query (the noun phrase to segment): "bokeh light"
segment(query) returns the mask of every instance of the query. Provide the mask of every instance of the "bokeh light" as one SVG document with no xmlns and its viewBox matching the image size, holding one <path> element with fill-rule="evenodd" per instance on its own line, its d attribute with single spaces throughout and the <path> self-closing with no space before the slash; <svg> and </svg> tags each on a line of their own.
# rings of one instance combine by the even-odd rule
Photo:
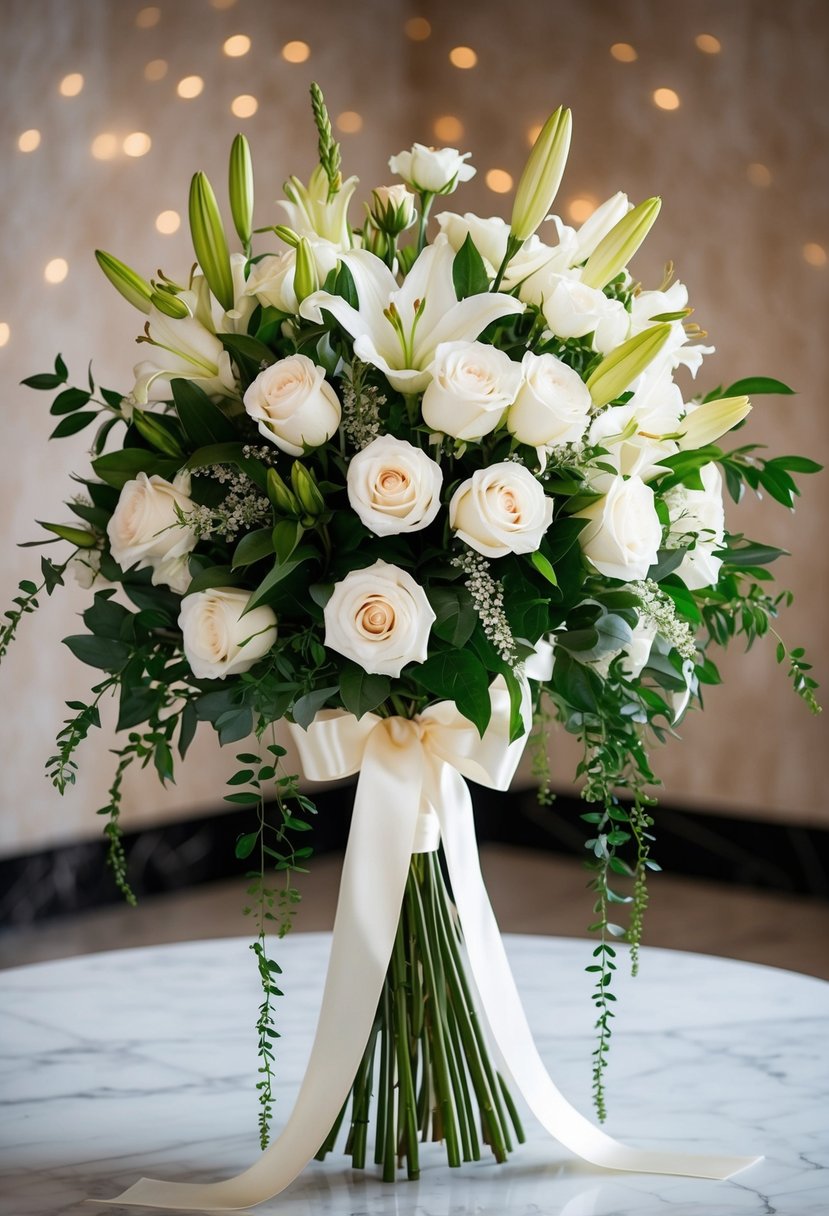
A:
<svg viewBox="0 0 829 1216">
<path fill-rule="evenodd" d="M 6 346 L 10 340 L 11 332 L 9 324 L 5 322 L 0 322 L 0 347 Z"/>
<path fill-rule="evenodd" d="M 597 204 L 595 199 L 586 195 L 573 198 L 569 203 L 567 207 L 567 212 L 570 219 L 577 223 L 583 223 L 592 215 L 596 208 Z"/>
<path fill-rule="evenodd" d="M 251 47 L 251 41 L 250 37 L 244 34 L 236 34 L 227 38 L 223 44 L 223 53 L 227 56 L 233 58 L 241 57 L 247 54 Z"/>
<path fill-rule="evenodd" d="M 258 109 L 258 100 L 253 95 L 247 94 L 243 94 L 234 98 L 231 104 L 231 111 L 236 117 L 243 118 L 248 118 L 254 115 Z"/>
<path fill-rule="evenodd" d="M 343 111 L 337 116 L 335 121 L 338 130 L 347 134 L 353 134 L 359 132 L 363 126 L 363 118 L 357 111 Z"/>
<path fill-rule="evenodd" d="M 430 37 L 432 30 L 430 22 L 426 19 L 422 17 L 413 17 L 406 21 L 404 27 L 404 31 L 407 37 L 413 41 L 424 41 Z"/>
<path fill-rule="evenodd" d="M 150 150 L 152 142 L 150 136 L 144 132 L 133 132 L 125 137 L 122 145 L 124 153 L 128 156 L 134 158 L 138 158 L 143 156 Z"/>
<path fill-rule="evenodd" d="M 44 278 L 48 284 L 58 284 L 66 279 L 68 272 L 68 262 L 63 258 L 58 257 L 50 260 L 46 265 L 44 269 Z"/>
<path fill-rule="evenodd" d="M 297 64 L 307 61 L 310 56 L 311 50 L 309 44 L 300 40 L 295 40 L 289 42 L 284 45 L 281 52 L 283 59 L 290 63 Z"/>
<path fill-rule="evenodd" d="M 660 87 L 653 91 L 652 98 L 655 105 L 662 110 L 671 111 L 678 109 L 681 103 L 678 95 L 675 90 L 665 87 Z"/>
<path fill-rule="evenodd" d="M 437 118 L 433 125 L 434 134 L 438 139 L 447 143 L 453 143 L 459 141 L 462 137 L 464 133 L 464 127 L 460 119 L 452 115 L 444 115 Z"/>
<path fill-rule="evenodd" d="M 107 160 L 111 159 L 117 155 L 120 145 L 118 137 L 114 133 L 105 132 L 98 135 L 94 138 L 91 144 L 91 153 L 94 158 L 100 160 Z"/>
<path fill-rule="evenodd" d="M 770 170 L 766 165 L 759 162 L 753 162 L 747 166 L 746 175 L 750 183 L 757 187 L 764 188 L 770 186 L 772 179 L 772 174 Z"/>
<path fill-rule="evenodd" d="M 178 212 L 174 210 L 164 210 L 156 217 L 155 226 L 158 232 L 165 235 L 171 235 L 179 230 L 181 223 L 181 218 Z"/>
<path fill-rule="evenodd" d="M 136 14 L 135 21 L 136 27 L 142 29 L 151 29 L 159 23 L 161 16 L 161 9 L 155 6 L 148 6 L 143 8 Z"/>
<path fill-rule="evenodd" d="M 192 99 L 197 97 L 202 93 L 204 86 L 204 81 L 199 75 L 191 75 L 181 79 L 178 84 L 176 89 L 178 96 L 184 99 Z"/>
<path fill-rule="evenodd" d="M 485 178 L 486 186 L 495 193 L 503 194 L 507 193 L 513 188 L 513 177 L 506 171 L 499 168 L 494 168 L 487 171 Z"/>
<path fill-rule="evenodd" d="M 814 267 L 821 268 L 827 264 L 827 252 L 824 246 L 815 242 L 810 242 L 803 245 L 802 254 L 805 261 L 810 265 Z"/>
<path fill-rule="evenodd" d="M 450 51 L 449 56 L 450 61 L 456 68 L 463 69 L 470 69 L 475 67 L 478 61 L 477 53 L 471 48 L 467 46 L 457 46 Z"/>
<path fill-rule="evenodd" d="M 638 54 L 635 48 L 631 44 L 624 42 L 619 42 L 613 44 L 610 48 L 610 53 L 613 58 L 619 62 L 626 63 L 630 63 L 635 62 L 638 58 Z"/>
<path fill-rule="evenodd" d="M 146 64 L 144 70 L 144 76 L 146 80 L 153 82 L 159 81 L 166 76 L 168 69 L 168 63 L 163 59 L 154 59 Z"/>
<path fill-rule="evenodd" d="M 41 132 L 33 127 L 22 132 L 18 138 L 17 145 L 20 151 L 28 153 L 37 149 L 41 142 Z"/>
<path fill-rule="evenodd" d="M 63 96 L 68 98 L 77 96 L 82 91 L 84 83 L 84 78 L 82 74 L 78 73 L 72 73 L 65 76 L 61 81 L 59 87 L 59 91 Z"/>
<path fill-rule="evenodd" d="M 719 54 L 722 48 L 722 45 L 719 39 L 708 33 L 703 33 L 696 36 L 695 40 L 695 44 L 700 51 L 707 54 Z"/>
</svg>

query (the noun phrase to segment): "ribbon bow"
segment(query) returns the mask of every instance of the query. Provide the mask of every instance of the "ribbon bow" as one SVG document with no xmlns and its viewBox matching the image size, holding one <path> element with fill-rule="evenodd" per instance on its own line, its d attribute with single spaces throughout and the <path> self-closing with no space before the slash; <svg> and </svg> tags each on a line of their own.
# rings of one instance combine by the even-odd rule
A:
<svg viewBox="0 0 829 1216">
<path fill-rule="evenodd" d="M 294 1107 L 282 1132 L 252 1167 L 236 1177 L 217 1183 L 169 1183 L 143 1178 L 112 1202 L 156 1207 L 225 1210 L 251 1206 L 271 1198 L 288 1186 L 317 1152 L 348 1096 L 368 1039 L 390 959 L 412 852 L 434 850 L 441 839 L 482 1015 L 503 1062 L 503 1071 L 548 1133 L 581 1158 L 604 1168 L 723 1179 L 759 1159 L 652 1152 L 630 1148 L 612 1139 L 571 1106 L 553 1083 L 535 1047 L 480 871 L 471 799 L 464 777 L 494 789 L 508 789 L 526 740 L 509 741 L 510 702 L 503 680 L 495 680 L 490 690 L 493 714 L 483 738 L 452 702 L 437 703 L 413 720 L 322 711 L 306 731 L 291 726 L 306 777 L 313 780 L 333 780 L 359 772 L 352 822 L 344 861 L 329 963 L 318 1024 L 307 1068 Z"/>
</svg>

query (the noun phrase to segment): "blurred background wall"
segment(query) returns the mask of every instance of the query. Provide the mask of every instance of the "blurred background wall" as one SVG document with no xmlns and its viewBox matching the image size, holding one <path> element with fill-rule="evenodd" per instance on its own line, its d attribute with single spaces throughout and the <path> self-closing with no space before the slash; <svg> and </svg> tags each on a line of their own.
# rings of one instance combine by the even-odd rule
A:
<svg viewBox="0 0 829 1216">
<path fill-rule="evenodd" d="M 303 4 L 239 0 L 0 0 L 0 152 L 2 171 L 0 311 L 2 598 L 8 604 L 19 581 L 37 571 L 40 551 L 14 547 L 39 535 L 32 519 L 64 520 L 70 471 L 85 468 L 85 436 L 47 445 L 49 397 L 18 387 L 21 377 L 48 369 L 59 349 L 79 384 L 91 355 L 99 384 L 129 388 L 140 317 L 102 280 L 91 251 L 102 246 L 149 275 L 160 266 L 177 277 L 190 269 L 185 203 L 191 172 L 200 167 L 221 187 L 231 138 L 241 128 L 254 145 L 259 224 L 274 222 L 283 179 L 291 172 L 307 178 L 316 148 L 306 95 L 311 78 L 322 83 L 342 143 L 345 170 L 362 178 L 362 197 L 388 178 L 387 157 L 415 140 L 469 150 L 479 175 L 450 201 L 454 210 L 505 215 L 535 128 L 560 101 L 574 108 L 574 146 L 557 207 L 568 222 L 582 221 L 606 195 L 623 188 L 635 201 L 659 192 L 665 207 L 633 270 L 647 284 L 657 285 L 669 258 L 690 289 L 695 318 L 718 347 L 700 374 L 706 387 L 757 372 L 791 382 L 799 396 L 758 399 L 744 439 L 826 460 L 828 190 L 826 76 L 829 59 L 829 8 L 824 0 L 704 0 L 685 6 L 650 0 L 514 0 L 510 3 L 383 0 L 308 0 Z M 725 687 L 708 691 L 706 714 L 692 715 L 656 761 L 668 804 L 829 827 L 825 774 L 826 729 L 790 692 L 770 644 L 722 659 Z M 12 855 L 98 833 L 94 810 L 105 801 L 115 740 L 109 728 L 81 749 L 79 785 L 61 800 L 42 775 L 67 699 L 84 696 L 95 675 L 60 647 L 88 596 L 70 587 L 26 621 L 0 675 L 0 855 Z M 825 682 L 829 478 L 808 478 L 795 516 L 770 502 L 730 508 L 730 527 L 795 551 L 777 571 L 797 599 L 780 626 L 790 645 L 804 644 Z M 174 788 L 161 793 L 152 772 L 131 773 L 125 797 L 125 827 L 170 820 L 219 807 L 230 764 L 204 729 Z M 577 758 L 570 740 L 555 737 L 554 771 L 566 790 Z"/>
</svg>

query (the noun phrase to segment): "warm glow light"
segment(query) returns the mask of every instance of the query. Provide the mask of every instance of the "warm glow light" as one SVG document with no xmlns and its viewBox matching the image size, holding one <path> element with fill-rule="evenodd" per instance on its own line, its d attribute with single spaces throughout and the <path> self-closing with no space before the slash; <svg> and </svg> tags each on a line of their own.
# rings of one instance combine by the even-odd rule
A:
<svg viewBox="0 0 829 1216">
<path fill-rule="evenodd" d="M 156 217 L 155 226 L 158 232 L 165 235 L 170 235 L 175 233 L 180 228 L 181 220 L 179 213 L 174 210 L 165 210 Z"/>
<path fill-rule="evenodd" d="M 436 119 L 433 126 L 434 133 L 439 139 L 448 143 L 460 140 L 464 132 L 464 128 L 463 124 L 457 117 L 450 115 L 444 115 Z"/>
<path fill-rule="evenodd" d="M 135 25 L 141 29 L 147 29 L 152 28 L 159 23 L 161 16 L 161 9 L 155 6 L 149 6 L 142 9 L 136 14 Z"/>
<path fill-rule="evenodd" d="M 363 118 L 358 112 L 352 111 L 344 111 L 337 116 L 336 121 L 336 125 L 339 131 L 349 134 L 357 133 L 362 129 L 363 123 Z"/>
<path fill-rule="evenodd" d="M 638 54 L 636 50 L 631 44 L 623 42 L 613 44 L 610 48 L 610 53 L 613 58 L 619 62 L 626 63 L 631 63 L 637 60 Z"/>
<path fill-rule="evenodd" d="M 0 347 L 3 347 L 7 345 L 10 339 L 11 334 L 10 327 L 7 322 L 0 322 Z"/>
<path fill-rule="evenodd" d="M 93 158 L 101 160 L 109 160 L 116 156 L 119 148 L 119 140 L 113 133 L 101 133 L 93 139 L 91 146 L 91 151 Z"/>
<path fill-rule="evenodd" d="M 68 264 L 66 260 L 62 258 L 56 258 L 49 261 L 44 269 L 44 277 L 46 281 L 51 284 L 56 284 L 60 283 L 67 277 L 68 271 Z"/>
<path fill-rule="evenodd" d="M 166 76 L 168 69 L 168 63 L 163 59 L 155 59 L 146 64 L 144 70 L 144 76 L 146 80 L 153 82 L 159 81 Z"/>
<path fill-rule="evenodd" d="M 513 186 L 513 177 L 506 171 L 498 168 L 487 171 L 485 179 L 487 187 L 494 192 L 502 194 L 510 191 Z"/>
<path fill-rule="evenodd" d="M 655 89 L 652 95 L 653 101 L 658 108 L 669 111 L 676 110 L 681 105 L 679 95 L 672 89 L 663 87 Z"/>
<path fill-rule="evenodd" d="M 528 142 L 531 146 L 534 145 L 542 129 L 542 124 L 534 124 L 527 130 L 527 138 Z"/>
<path fill-rule="evenodd" d="M 223 51 L 226 56 L 234 58 L 243 56 L 248 53 L 251 47 L 251 38 L 244 34 L 236 34 L 226 39 L 223 45 Z"/>
<path fill-rule="evenodd" d="M 234 6 L 237 0 L 211 0 L 212 7 L 215 9 L 220 10 L 228 9 Z"/>
<path fill-rule="evenodd" d="M 466 46 L 459 46 L 452 49 L 449 54 L 450 62 L 456 67 L 462 69 L 470 69 L 475 67 L 478 61 L 477 53 L 471 48 Z"/>
<path fill-rule="evenodd" d="M 695 44 L 700 51 L 707 54 L 719 54 L 722 48 L 719 39 L 712 35 L 707 33 L 699 34 L 695 39 Z"/>
<path fill-rule="evenodd" d="M 569 218 L 578 223 L 583 223 L 592 215 L 595 210 L 597 205 L 596 200 L 588 196 L 580 196 L 571 200 L 567 207 Z"/>
<path fill-rule="evenodd" d="M 199 75 L 191 75 L 180 80 L 177 86 L 177 92 L 179 96 L 184 99 L 193 99 L 200 95 L 204 87 L 204 81 Z"/>
<path fill-rule="evenodd" d="M 136 158 L 143 156 L 150 150 L 152 141 L 149 135 L 143 132 L 134 132 L 125 137 L 122 147 L 125 154 L 131 157 Z"/>
<path fill-rule="evenodd" d="M 407 37 L 414 41 L 424 41 L 430 37 L 432 30 L 430 22 L 426 19 L 422 17 L 415 17 L 406 21 L 404 27 L 404 31 Z"/>
<path fill-rule="evenodd" d="M 287 62 L 296 64 L 305 62 L 310 56 L 310 46 L 304 41 L 297 40 L 286 43 L 282 49 L 282 56 Z"/>
<path fill-rule="evenodd" d="M 59 87 L 60 93 L 65 97 L 72 97 L 76 96 L 82 91 L 84 83 L 83 75 L 79 73 L 70 73 L 61 80 Z"/>
<path fill-rule="evenodd" d="M 772 178 L 771 172 L 767 166 L 758 162 L 748 164 L 746 172 L 748 180 L 752 185 L 763 188 L 767 187 L 771 184 Z"/>
<path fill-rule="evenodd" d="M 821 245 L 811 241 L 803 246 L 802 253 L 804 260 L 810 265 L 814 267 L 824 267 L 827 262 L 827 250 Z"/>
<path fill-rule="evenodd" d="M 19 150 L 23 152 L 31 152 L 38 148 L 41 142 L 41 135 L 39 130 L 33 128 L 22 132 L 17 141 Z"/>
<path fill-rule="evenodd" d="M 254 96 L 247 94 L 243 94 L 234 98 L 231 104 L 231 111 L 236 117 L 243 118 L 247 118 L 253 116 L 258 109 L 258 101 Z"/>
</svg>

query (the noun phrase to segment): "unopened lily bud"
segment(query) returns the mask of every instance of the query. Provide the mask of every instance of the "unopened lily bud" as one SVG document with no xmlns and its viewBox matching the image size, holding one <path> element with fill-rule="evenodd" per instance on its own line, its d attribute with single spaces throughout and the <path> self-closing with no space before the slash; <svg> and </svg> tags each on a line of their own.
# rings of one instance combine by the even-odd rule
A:
<svg viewBox="0 0 829 1216">
<path fill-rule="evenodd" d="M 139 409 L 135 409 L 132 416 L 132 423 L 144 439 L 158 451 L 164 454 L 177 458 L 183 456 L 183 450 L 175 435 L 161 423 L 157 416 L 150 412 Z"/>
<path fill-rule="evenodd" d="M 91 549 L 97 546 L 99 540 L 94 533 L 71 525 L 63 525 L 37 521 L 42 528 L 79 548 Z"/>
<path fill-rule="evenodd" d="M 361 231 L 361 246 L 379 258 L 384 258 L 388 248 L 388 242 L 386 237 L 374 223 L 370 215 L 368 215 Z"/>
<path fill-rule="evenodd" d="M 309 241 L 303 236 L 299 241 L 296 250 L 296 257 L 294 279 L 294 291 L 297 301 L 300 303 L 308 296 L 319 289 L 320 285 L 316 262 Z"/>
<path fill-rule="evenodd" d="M 708 401 L 700 405 L 685 417 L 678 427 L 681 436 L 678 442 L 681 450 L 696 450 L 714 443 L 744 419 L 753 408 L 747 395 Z"/>
<path fill-rule="evenodd" d="M 174 319 L 183 319 L 191 316 L 190 310 L 174 293 L 157 289 L 152 291 L 151 302 L 159 311 Z"/>
<path fill-rule="evenodd" d="M 281 513 L 292 518 L 298 518 L 302 513 L 299 502 L 289 487 L 273 468 L 269 468 L 267 472 L 267 490 L 268 498 L 276 509 Z"/>
<path fill-rule="evenodd" d="M 295 460 L 291 472 L 291 480 L 294 492 L 300 503 L 306 515 L 315 518 L 325 513 L 325 501 L 317 485 L 313 475 L 301 462 Z"/>
<path fill-rule="evenodd" d="M 562 178 L 569 150 L 572 126 L 571 111 L 560 106 L 546 121 L 531 151 L 517 188 L 510 225 L 512 237 L 522 242 L 532 235 L 546 217 L 555 198 Z"/>
<path fill-rule="evenodd" d="M 377 187 L 372 192 L 372 201 L 368 209 L 374 225 L 387 235 L 393 237 L 398 235 L 413 225 L 416 219 L 415 195 L 406 188 L 405 184 L 401 183 L 391 186 Z"/>
<path fill-rule="evenodd" d="M 234 307 L 234 292 L 228 246 L 215 194 L 204 172 L 197 172 L 192 179 L 189 198 L 189 218 L 193 245 L 199 264 L 212 293 L 226 312 Z"/>
<path fill-rule="evenodd" d="M 296 248 L 300 239 L 297 233 L 292 229 L 286 226 L 280 225 L 276 225 L 273 229 L 274 233 L 282 240 L 292 248 Z"/>
<path fill-rule="evenodd" d="M 661 209 L 661 198 L 653 197 L 639 204 L 627 213 L 600 242 L 588 259 L 582 271 L 581 282 L 590 287 L 601 290 L 625 268 L 648 234 Z"/>
<path fill-rule="evenodd" d="M 95 257 L 101 269 L 112 284 L 126 300 L 145 314 L 149 314 L 151 305 L 152 289 L 149 283 L 129 267 L 112 255 L 100 250 L 95 250 Z"/>
<path fill-rule="evenodd" d="M 249 143 L 244 135 L 236 134 L 231 149 L 229 167 L 229 194 L 231 211 L 235 228 L 241 242 L 247 248 L 250 242 L 252 229 L 254 198 L 254 183 L 251 153 Z"/>
<path fill-rule="evenodd" d="M 655 325 L 629 339 L 611 352 L 596 368 L 586 382 L 594 405 L 602 406 L 619 397 L 653 360 L 665 344 L 671 331 L 671 325 L 665 323 Z"/>
</svg>

